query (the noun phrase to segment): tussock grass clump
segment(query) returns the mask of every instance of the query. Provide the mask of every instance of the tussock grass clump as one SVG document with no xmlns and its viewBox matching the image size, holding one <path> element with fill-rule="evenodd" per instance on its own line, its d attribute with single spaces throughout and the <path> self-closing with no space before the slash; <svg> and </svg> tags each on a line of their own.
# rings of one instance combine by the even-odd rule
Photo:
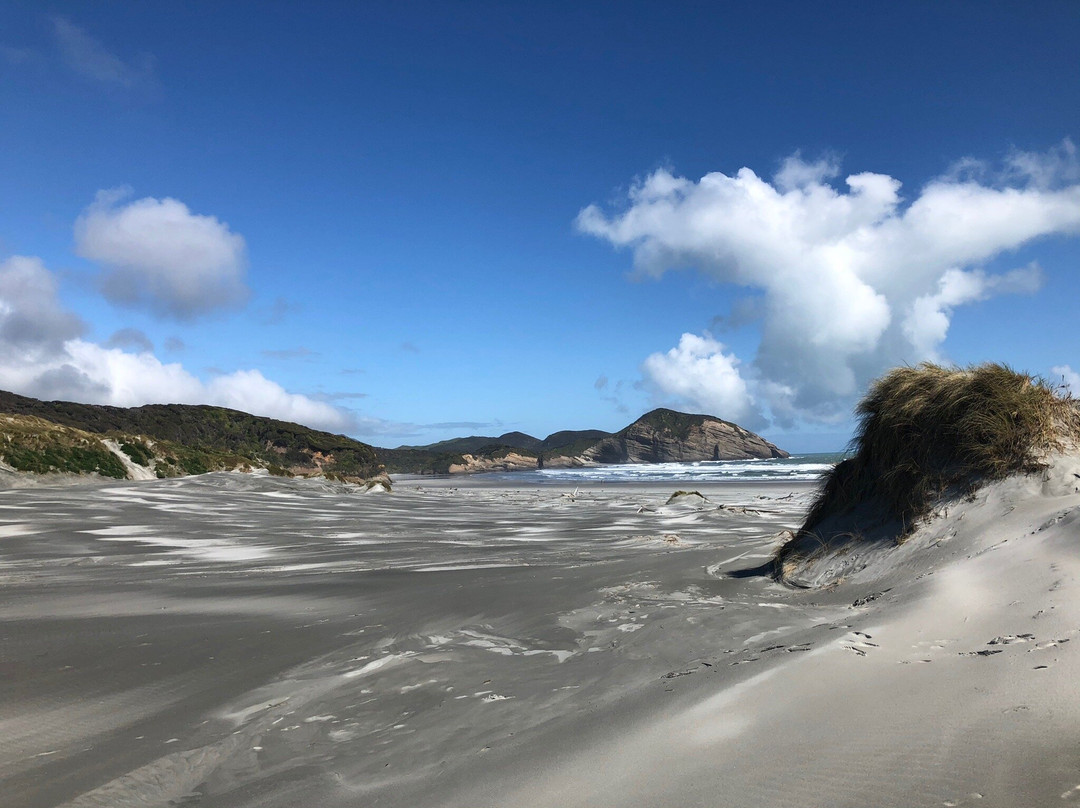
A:
<svg viewBox="0 0 1080 808">
<path fill-rule="evenodd" d="M 1041 470 L 1046 453 L 1062 448 L 1063 441 L 1077 437 L 1077 413 L 1072 400 L 1050 387 L 1045 381 L 992 362 L 964 369 L 927 364 L 894 369 L 874 383 L 857 409 L 859 425 L 850 448 L 854 455 L 836 466 L 829 475 L 796 540 L 812 532 L 827 518 L 847 514 L 860 505 L 871 504 L 883 520 L 899 520 L 901 540 L 943 495 L 971 493 L 979 484 L 1016 474 Z"/>
</svg>

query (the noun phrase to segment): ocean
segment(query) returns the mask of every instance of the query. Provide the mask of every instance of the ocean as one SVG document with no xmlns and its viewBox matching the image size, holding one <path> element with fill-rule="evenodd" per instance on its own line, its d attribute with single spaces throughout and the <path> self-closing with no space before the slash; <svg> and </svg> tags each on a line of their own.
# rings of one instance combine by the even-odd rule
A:
<svg viewBox="0 0 1080 808">
<path fill-rule="evenodd" d="M 801 454 L 782 459 L 773 459 L 613 465 L 589 468 L 549 469 L 485 474 L 484 478 L 490 480 L 497 479 L 520 484 L 524 483 L 623 482 L 697 482 L 810 481 L 817 480 L 845 456 L 843 452 Z"/>
</svg>

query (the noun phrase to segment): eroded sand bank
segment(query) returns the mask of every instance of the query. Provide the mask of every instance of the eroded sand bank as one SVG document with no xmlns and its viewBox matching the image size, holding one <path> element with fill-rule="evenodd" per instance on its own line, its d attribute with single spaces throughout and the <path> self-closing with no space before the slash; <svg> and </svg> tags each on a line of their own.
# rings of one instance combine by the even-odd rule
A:
<svg viewBox="0 0 1080 808">
<path fill-rule="evenodd" d="M 778 531 L 799 523 L 811 486 L 790 483 L 700 486 L 702 495 L 667 502 L 673 488 L 662 485 L 514 488 L 475 481 L 406 481 L 390 495 L 358 495 L 324 483 L 219 474 L 168 481 L 0 492 L 0 786 L 7 805 L 406 806 L 1019 805 L 1080 798 L 1080 700 L 1075 698 L 1080 622 L 1076 536 L 1080 497 L 1062 476 L 1051 490 L 1038 481 L 1009 481 L 954 509 L 887 563 L 877 560 L 825 590 L 794 590 L 760 577 L 729 578 L 728 572 L 757 566 L 770 555 Z"/>
</svg>

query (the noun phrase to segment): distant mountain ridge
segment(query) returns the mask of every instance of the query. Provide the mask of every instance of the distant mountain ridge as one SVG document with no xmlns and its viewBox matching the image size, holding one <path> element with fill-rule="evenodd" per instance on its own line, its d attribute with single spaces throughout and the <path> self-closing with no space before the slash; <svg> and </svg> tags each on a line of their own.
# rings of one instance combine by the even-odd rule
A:
<svg viewBox="0 0 1080 808">
<path fill-rule="evenodd" d="M 552 434 L 542 440 L 519 431 L 508 432 L 497 437 L 483 436 L 472 436 L 450 439 L 427 445 L 417 446 L 400 446 L 397 450 L 410 450 L 440 453 L 474 453 L 492 447 L 509 447 L 538 452 L 555 450 L 583 440 L 594 442 L 612 434 L 601 430 L 564 430 Z"/>
<path fill-rule="evenodd" d="M 788 453 L 761 437 L 733 423 L 708 415 L 683 413 L 660 407 L 648 413 L 618 432 L 610 433 L 600 430 L 569 430 L 557 432 L 542 440 L 520 432 L 510 432 L 497 437 L 473 436 L 451 439 L 428 445 L 376 450 L 392 472 L 417 473 L 447 473 L 524 470 L 542 468 L 588 466 L 628 463 L 653 463 L 776 458 L 789 457 Z"/>
<path fill-rule="evenodd" d="M 169 404 L 130 408 L 39 400 L 0 390 L 0 464 L 16 471 L 87 473 L 130 479 L 180 476 L 218 470 L 265 468 L 276 474 L 326 477 L 351 482 L 377 482 L 390 487 L 385 472 L 435 474 L 594 466 L 623 463 L 654 463 L 787 457 L 789 453 L 736 424 L 712 416 L 655 409 L 614 434 L 599 430 L 563 430 L 540 439 L 522 432 L 509 432 L 496 437 L 468 436 L 417 447 L 377 448 L 351 438 L 221 407 Z"/>
</svg>

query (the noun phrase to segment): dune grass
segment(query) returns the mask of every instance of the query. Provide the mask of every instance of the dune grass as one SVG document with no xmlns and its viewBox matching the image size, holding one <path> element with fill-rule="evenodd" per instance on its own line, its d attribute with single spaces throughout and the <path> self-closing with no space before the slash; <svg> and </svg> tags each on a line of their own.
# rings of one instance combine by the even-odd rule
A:
<svg viewBox="0 0 1080 808">
<path fill-rule="evenodd" d="M 830 474 L 793 543 L 815 530 L 826 518 L 846 514 L 862 504 L 871 504 L 885 520 L 899 520 L 901 541 L 944 495 L 969 493 L 982 483 L 1041 469 L 1046 453 L 1063 448 L 1063 442 L 1077 437 L 1077 411 L 1071 398 L 1040 379 L 992 362 L 964 369 L 925 364 L 894 369 L 874 383 L 856 411 L 860 422 L 850 449 L 853 456 L 837 465 Z"/>
<path fill-rule="evenodd" d="M 0 459 L 16 470 L 38 474 L 57 473 L 86 474 L 94 473 L 106 477 L 124 480 L 128 473 L 120 461 L 97 436 L 78 430 L 57 425 L 36 417 L 0 414 Z"/>
</svg>

